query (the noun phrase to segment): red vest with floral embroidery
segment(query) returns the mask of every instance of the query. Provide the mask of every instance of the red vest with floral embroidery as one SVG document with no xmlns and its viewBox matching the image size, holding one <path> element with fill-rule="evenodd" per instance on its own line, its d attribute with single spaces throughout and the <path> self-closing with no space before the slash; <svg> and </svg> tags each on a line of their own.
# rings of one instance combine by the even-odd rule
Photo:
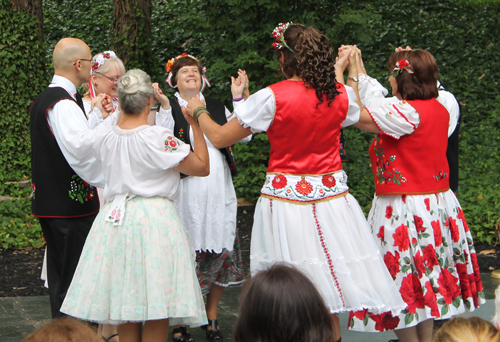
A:
<svg viewBox="0 0 500 342">
<path fill-rule="evenodd" d="M 449 113 L 435 98 L 427 100 L 417 100 L 407 101 L 418 113 L 420 117 L 420 125 L 413 134 L 403 136 L 398 140 L 384 134 L 378 134 L 371 144 L 369 152 L 371 161 L 377 195 L 412 194 L 425 194 L 442 192 L 449 189 L 449 168 L 446 155 L 448 137 Z"/>
<path fill-rule="evenodd" d="M 341 170 L 342 166 L 339 151 L 340 127 L 347 115 L 348 105 L 348 95 L 343 85 L 337 83 L 337 89 L 339 93 L 329 107 L 327 97 L 323 94 L 323 103 L 316 105 L 319 101 L 314 89 L 306 89 L 303 81 L 290 81 L 286 80 L 269 86 L 274 95 L 276 103 L 276 112 L 272 123 L 267 131 L 268 138 L 271 146 L 268 172 L 285 173 L 297 175 L 319 175 Z"/>
</svg>

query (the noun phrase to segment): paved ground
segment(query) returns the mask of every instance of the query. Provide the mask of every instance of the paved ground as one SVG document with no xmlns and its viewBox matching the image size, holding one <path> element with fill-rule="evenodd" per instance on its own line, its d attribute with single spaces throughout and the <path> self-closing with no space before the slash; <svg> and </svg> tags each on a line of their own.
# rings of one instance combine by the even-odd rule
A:
<svg viewBox="0 0 500 342">
<path fill-rule="evenodd" d="M 28 334 L 46 322 L 50 319 L 50 307 L 48 295 L 38 297 L 22 297 L 0 298 L 0 342 L 19 342 Z M 231 330 L 236 318 L 238 305 L 238 298 L 242 288 L 241 285 L 227 288 L 221 300 L 219 310 L 219 324 L 223 333 L 225 341 L 230 342 Z M 487 303 L 471 314 L 466 316 L 478 316 L 490 321 L 494 314 L 494 290 L 500 283 L 500 279 L 491 278 L 489 273 L 483 273 L 482 277 L 486 295 Z M 378 342 L 386 342 L 395 336 L 392 332 L 382 333 L 359 333 L 342 328 L 342 340 L 345 342 L 357 342 L 361 341 Z M 190 330 L 196 342 L 206 341 L 204 332 L 200 328 Z M 341 323 L 342 327 L 347 327 L 348 314 L 341 314 Z"/>
</svg>

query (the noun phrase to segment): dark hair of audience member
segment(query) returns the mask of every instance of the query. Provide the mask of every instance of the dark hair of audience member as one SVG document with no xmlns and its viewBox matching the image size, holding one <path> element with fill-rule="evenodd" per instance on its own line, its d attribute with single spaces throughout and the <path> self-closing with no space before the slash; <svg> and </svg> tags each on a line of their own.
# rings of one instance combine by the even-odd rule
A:
<svg viewBox="0 0 500 342">
<path fill-rule="evenodd" d="M 239 314 L 233 333 L 233 342 L 331 342 L 333 338 L 333 329 L 331 315 L 318 291 L 310 280 L 301 272 L 294 267 L 283 264 L 277 264 L 267 270 L 259 272 L 248 281 L 242 293 Z"/>
<path fill-rule="evenodd" d="M 500 341 L 500 331 L 491 323 L 479 317 L 461 318 L 463 317 L 455 317 L 442 325 L 434 334 L 433 338 L 433 342 L 496 342 Z"/>
<path fill-rule="evenodd" d="M 99 342 L 103 342 L 97 335 L 95 331 L 87 324 L 81 321 L 71 318 L 59 318 L 53 320 L 37 329 L 36 331 L 26 336 L 22 342 Z"/>
<path fill-rule="evenodd" d="M 391 73 L 396 66 L 396 62 L 403 60 L 407 60 L 414 72 L 413 75 L 404 70 L 395 78 L 397 83 L 398 90 L 403 100 L 414 100 L 418 99 L 423 100 L 435 98 L 439 95 L 437 87 L 437 83 L 439 75 L 438 67 L 432 55 L 426 50 L 416 49 L 418 50 L 406 50 L 397 52 L 390 56 L 387 66 Z"/>
</svg>

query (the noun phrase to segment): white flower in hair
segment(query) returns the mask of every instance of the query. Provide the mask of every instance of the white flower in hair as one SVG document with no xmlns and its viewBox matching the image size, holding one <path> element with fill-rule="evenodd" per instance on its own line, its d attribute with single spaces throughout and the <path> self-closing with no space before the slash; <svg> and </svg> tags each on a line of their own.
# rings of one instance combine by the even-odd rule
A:
<svg viewBox="0 0 500 342">
<path fill-rule="evenodd" d="M 95 62 L 92 66 L 91 74 L 95 71 L 101 66 L 103 65 L 106 59 L 115 58 L 117 58 L 117 56 L 113 51 L 109 50 L 110 51 L 104 51 L 103 53 L 99 54 L 97 58 L 96 57 Z"/>
</svg>

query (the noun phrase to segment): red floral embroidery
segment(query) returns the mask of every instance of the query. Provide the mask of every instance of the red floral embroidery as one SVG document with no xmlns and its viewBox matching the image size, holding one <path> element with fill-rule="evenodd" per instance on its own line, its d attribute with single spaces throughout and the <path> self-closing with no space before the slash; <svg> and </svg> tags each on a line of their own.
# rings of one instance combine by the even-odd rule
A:
<svg viewBox="0 0 500 342">
<path fill-rule="evenodd" d="M 393 317 L 390 312 L 386 312 L 378 315 L 370 315 L 370 316 L 375 322 L 375 330 L 379 331 L 380 332 L 389 330 L 393 330 L 399 325 L 400 319 L 399 317 Z"/>
<path fill-rule="evenodd" d="M 391 252 L 387 252 L 384 257 L 384 261 L 393 279 L 395 280 L 396 276 L 400 271 L 400 263 L 399 265 L 400 256 L 399 254 L 396 250 L 394 256 Z"/>
<path fill-rule="evenodd" d="M 463 211 L 459 206 L 458 208 L 458 216 L 457 214 L 458 219 L 462 220 L 464 226 L 465 232 L 469 232 L 469 228 L 464 215 Z"/>
<path fill-rule="evenodd" d="M 275 176 L 272 182 L 272 186 L 276 189 L 280 189 L 284 188 L 287 184 L 287 180 L 285 176 L 280 174 Z"/>
<path fill-rule="evenodd" d="M 458 283 L 458 278 L 452 275 L 451 272 L 444 268 L 441 268 L 441 272 L 438 280 L 439 288 L 439 292 L 443 297 L 446 304 L 451 304 L 456 298 L 460 296 L 460 292 L 461 292 L 460 288 L 457 283 Z"/>
<path fill-rule="evenodd" d="M 432 269 L 435 266 L 439 265 L 439 263 L 434 247 L 431 245 L 429 245 L 424 248 L 423 252 L 424 256 L 425 264 L 428 269 Z"/>
<path fill-rule="evenodd" d="M 456 221 L 454 218 L 450 217 L 449 220 L 449 227 L 451 234 L 451 236 L 454 242 L 458 242 L 460 240 L 460 236 L 457 224 L 456 225 Z"/>
<path fill-rule="evenodd" d="M 425 198 L 424 201 L 426 208 L 427 211 L 430 211 L 430 200 L 429 198 Z"/>
<path fill-rule="evenodd" d="M 425 227 L 423 227 L 423 219 L 421 217 L 417 216 L 414 215 L 414 221 L 416 228 L 417 232 L 419 233 L 423 233 L 425 231 Z"/>
<path fill-rule="evenodd" d="M 393 210 L 392 206 L 387 206 L 386 209 L 386 213 L 385 217 L 388 219 L 390 219 L 392 216 Z"/>
<path fill-rule="evenodd" d="M 413 261 L 415 266 L 415 271 L 416 269 L 419 278 L 421 278 L 424 273 L 425 275 L 426 270 L 424 262 L 424 259 L 420 251 L 416 251 L 418 252 L 414 255 Z"/>
<path fill-rule="evenodd" d="M 379 229 L 379 234 L 378 232 L 377 236 L 383 243 L 385 240 L 385 231 L 384 226 L 381 226 Z"/>
<path fill-rule="evenodd" d="M 296 188 L 295 186 L 296 191 L 302 195 L 307 195 L 311 193 L 313 189 L 313 187 L 310 183 L 303 179 L 301 179 L 298 183 L 297 181 Z"/>
<path fill-rule="evenodd" d="M 425 286 L 426 292 L 424 296 L 424 302 L 427 307 L 431 308 L 431 315 L 434 317 L 438 317 L 440 316 L 437 304 L 436 294 L 435 296 L 434 290 L 429 280 L 425 284 Z"/>
<path fill-rule="evenodd" d="M 402 283 L 400 288 L 400 292 L 403 299 L 407 305 L 407 310 L 411 313 L 415 314 L 417 308 L 424 308 L 424 298 L 422 293 L 422 289 L 418 277 L 412 273 L 407 276 L 403 278 Z"/>
<path fill-rule="evenodd" d="M 408 227 L 404 224 L 402 224 L 402 225 L 398 227 L 393 235 L 394 243 L 394 247 L 398 247 L 399 252 L 404 251 L 405 251 L 409 249 L 410 241 L 409 243 Z"/>
<path fill-rule="evenodd" d="M 335 186 L 336 184 L 336 180 L 333 175 L 329 174 L 331 175 L 325 175 L 322 177 L 322 181 L 323 185 L 330 188 Z"/>
<path fill-rule="evenodd" d="M 433 230 L 435 242 L 435 245 L 438 246 L 442 245 L 443 241 L 442 238 L 441 229 L 439 221 L 432 221 L 431 223 Z"/>
</svg>

